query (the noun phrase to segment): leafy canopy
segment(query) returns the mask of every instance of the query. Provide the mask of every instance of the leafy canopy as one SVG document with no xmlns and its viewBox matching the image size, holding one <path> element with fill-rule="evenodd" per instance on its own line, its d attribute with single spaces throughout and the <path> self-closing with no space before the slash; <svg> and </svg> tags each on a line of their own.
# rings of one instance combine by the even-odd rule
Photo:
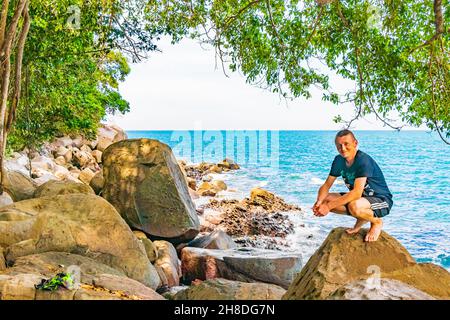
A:
<svg viewBox="0 0 450 320">
<path fill-rule="evenodd" d="M 250 83 L 259 85 L 278 93 L 287 98 L 310 97 L 312 88 L 319 87 L 323 93 L 323 99 L 334 103 L 353 102 L 355 107 L 355 119 L 371 113 L 386 124 L 399 129 L 388 120 L 389 113 L 397 113 L 403 122 L 415 126 L 425 125 L 445 136 L 450 137 L 450 92 L 449 59 L 450 8 L 447 0 L 401 0 L 303 0 L 186 0 L 182 1 L 162 0 L 150 0 L 147 9 L 147 19 L 155 29 L 161 28 L 176 42 L 187 35 L 213 46 L 226 71 L 226 66 L 233 71 L 240 70 Z M 355 82 L 355 88 L 346 92 L 337 92 L 331 87 L 329 74 L 333 73 Z M 346 122 L 349 127 L 354 119 Z"/>
</svg>

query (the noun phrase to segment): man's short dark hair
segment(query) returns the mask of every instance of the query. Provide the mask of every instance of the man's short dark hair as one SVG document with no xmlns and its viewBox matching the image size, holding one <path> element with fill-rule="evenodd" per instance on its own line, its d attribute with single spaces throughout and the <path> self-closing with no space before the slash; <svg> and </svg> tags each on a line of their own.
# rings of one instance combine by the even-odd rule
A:
<svg viewBox="0 0 450 320">
<path fill-rule="evenodd" d="M 342 137 L 347 135 L 351 135 L 355 141 L 356 139 L 356 138 L 352 131 L 351 131 L 347 129 L 343 129 L 345 130 L 341 130 L 336 134 L 335 139 L 339 138 L 337 137 Z"/>
</svg>

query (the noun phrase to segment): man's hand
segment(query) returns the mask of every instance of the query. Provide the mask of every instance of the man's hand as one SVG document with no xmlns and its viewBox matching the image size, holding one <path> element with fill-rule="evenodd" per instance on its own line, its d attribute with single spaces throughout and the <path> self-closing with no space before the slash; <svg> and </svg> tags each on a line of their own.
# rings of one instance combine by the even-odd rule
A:
<svg viewBox="0 0 450 320">
<path fill-rule="evenodd" d="M 321 217 L 326 215 L 331 211 L 326 203 L 325 204 L 321 203 L 317 208 L 313 208 L 314 214 L 316 216 L 317 216 Z"/>
<path fill-rule="evenodd" d="M 317 200 L 313 206 L 312 209 L 314 213 L 315 214 L 317 210 L 322 203 L 324 201 L 318 200 Z"/>
</svg>

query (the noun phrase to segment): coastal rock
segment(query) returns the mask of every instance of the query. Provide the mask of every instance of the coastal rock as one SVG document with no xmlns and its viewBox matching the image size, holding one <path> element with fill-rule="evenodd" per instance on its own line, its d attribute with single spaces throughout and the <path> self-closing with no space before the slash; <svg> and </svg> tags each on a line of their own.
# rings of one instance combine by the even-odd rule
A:
<svg viewBox="0 0 450 320">
<path fill-rule="evenodd" d="M 123 272 L 127 276 L 140 282 L 154 289 L 159 286 L 159 277 L 148 259 L 143 245 L 135 236 L 112 205 L 100 197 L 94 195 L 77 193 L 50 197 L 45 197 L 21 201 L 0 210 L 0 245 L 8 246 L 6 256 L 8 263 L 12 263 L 21 256 L 52 251 L 74 253 L 89 257 Z M 23 220 L 6 221 L 7 216 L 21 216 Z"/>
<path fill-rule="evenodd" d="M 75 136 L 72 140 L 72 145 L 73 147 L 82 148 L 84 144 L 84 140 L 82 136 L 80 135 Z"/>
<path fill-rule="evenodd" d="M 89 146 L 85 145 L 81 145 L 81 146 L 77 148 L 81 149 L 79 150 L 87 153 L 90 153 L 92 156 L 92 150 Z"/>
<path fill-rule="evenodd" d="M 73 153 L 71 149 L 69 149 L 67 153 L 64 154 L 64 157 L 66 161 L 66 163 L 71 163 L 71 162 L 73 158 Z"/>
<path fill-rule="evenodd" d="M 20 274 L 13 276 L 6 275 L 0 274 L 0 300 L 35 300 L 36 290 L 34 285 L 40 283 L 41 279 L 39 275 L 33 274 Z"/>
<path fill-rule="evenodd" d="M 37 188 L 34 195 L 35 199 L 36 198 L 61 195 L 78 193 L 89 194 L 94 194 L 92 188 L 85 184 L 71 181 L 66 181 L 50 180 Z"/>
<path fill-rule="evenodd" d="M 420 263 L 408 267 L 390 272 L 385 272 L 380 275 L 384 278 L 388 278 L 397 280 L 414 287 L 438 299 L 450 300 L 450 273 L 445 269 L 437 265 L 429 263 Z"/>
<path fill-rule="evenodd" d="M 234 237 L 239 237 L 256 235 L 260 235 L 272 237 L 279 237 L 283 238 L 294 231 L 293 224 L 287 216 L 277 211 L 272 214 L 274 206 L 281 209 L 292 209 L 293 206 L 279 202 L 268 210 L 258 205 L 256 205 L 247 198 L 240 201 L 236 200 L 220 200 L 213 199 L 207 204 L 203 206 L 206 209 L 211 209 L 214 211 L 221 212 L 220 216 L 221 220 L 218 226 L 228 234 Z M 203 231 L 209 231 L 206 227 Z"/>
<path fill-rule="evenodd" d="M 388 279 L 379 279 L 379 282 L 375 283 L 369 282 L 366 280 L 360 280 L 345 285 L 337 290 L 327 298 L 330 300 L 435 300 L 433 297 L 413 287 L 396 280 Z"/>
<path fill-rule="evenodd" d="M 280 251 L 272 250 L 265 250 L 253 248 L 244 248 L 224 250 L 214 250 L 188 247 L 184 247 L 181 252 L 183 279 L 188 282 L 197 279 L 203 280 L 215 278 L 222 278 L 233 280 L 248 282 L 253 282 L 257 281 L 276 284 L 287 288 L 301 268 L 302 264 L 301 256 L 297 254 L 284 253 Z"/>
<path fill-rule="evenodd" d="M 24 274 L 36 274 L 40 275 L 44 278 L 49 278 L 60 272 L 70 272 L 83 283 L 92 283 L 92 280 L 96 277 L 102 274 L 108 274 L 120 276 L 125 276 L 124 272 L 115 269 L 107 265 L 90 258 L 80 255 L 63 252 L 46 252 L 38 254 L 33 254 L 17 258 L 11 267 L 7 269 L 4 273 L 9 275 Z"/>
<path fill-rule="evenodd" d="M 128 139 L 128 137 L 126 133 L 123 129 L 118 126 L 114 124 L 107 125 L 110 127 L 110 128 L 116 131 L 116 135 L 114 137 L 113 142 L 116 142 Z"/>
<path fill-rule="evenodd" d="M 231 159 L 227 158 L 222 161 L 222 162 L 217 164 L 217 166 L 231 170 L 236 170 L 240 168 L 238 164 L 234 161 Z"/>
<path fill-rule="evenodd" d="M 4 255 L 4 252 L 2 247 L 0 247 L 0 272 L 5 270 L 6 268 L 6 263 Z"/>
<path fill-rule="evenodd" d="M 147 236 L 141 231 L 137 230 L 133 230 L 133 234 L 140 240 L 142 240 L 147 239 Z"/>
<path fill-rule="evenodd" d="M 95 194 L 99 195 L 101 193 L 104 186 L 104 182 L 103 171 L 101 170 L 97 172 L 90 181 L 89 186 L 94 190 Z"/>
<path fill-rule="evenodd" d="M 256 205 L 260 205 L 265 208 L 270 206 L 274 201 L 275 199 L 275 195 L 266 190 L 265 190 L 261 188 L 253 188 L 250 193 L 250 201 Z"/>
<path fill-rule="evenodd" d="M 380 271 L 388 273 L 414 265 L 415 261 L 405 248 L 394 238 L 383 231 L 377 241 L 369 243 L 364 241 L 364 237 L 367 231 L 362 229 L 359 233 L 352 235 L 347 234 L 344 228 L 339 227 L 332 230 L 319 249 L 314 253 L 290 286 L 283 299 L 325 299 L 340 287 L 351 282 L 367 278 L 374 272 Z"/>
<path fill-rule="evenodd" d="M 37 168 L 33 168 L 32 171 L 32 177 L 34 178 L 34 182 L 39 186 L 49 181 L 54 180 L 59 180 L 55 175 L 47 171 Z"/>
<path fill-rule="evenodd" d="M 18 154 L 18 156 L 14 157 L 11 159 L 6 159 L 4 162 L 4 170 L 10 172 L 18 171 L 28 176 L 29 176 L 29 170 L 30 166 L 28 156 L 25 154 Z"/>
<path fill-rule="evenodd" d="M 79 176 L 78 179 L 85 184 L 89 186 L 91 181 L 95 175 L 95 173 L 91 170 L 92 169 L 86 168 L 81 171 Z"/>
<path fill-rule="evenodd" d="M 101 163 L 102 161 L 102 152 L 98 150 L 95 150 L 91 152 L 91 154 L 95 159 L 97 163 Z"/>
<path fill-rule="evenodd" d="M 93 279 L 93 284 L 97 287 L 101 287 L 113 292 L 119 292 L 124 294 L 131 299 L 146 300 L 165 300 L 163 297 L 150 288 L 145 286 L 139 282 L 135 280 L 125 277 L 120 277 L 115 275 L 107 274 L 102 274 Z"/>
<path fill-rule="evenodd" d="M 78 178 L 81 172 L 81 170 L 79 170 L 79 169 L 75 167 L 71 167 L 69 170 L 69 171 L 73 178 L 74 177 L 75 179 L 79 179 Z"/>
<path fill-rule="evenodd" d="M 157 250 L 157 258 L 153 265 L 160 267 L 163 271 L 167 279 L 167 283 L 162 284 L 171 287 L 179 285 L 179 280 L 181 276 L 181 268 L 179 260 L 177 254 L 176 250 L 173 245 L 169 242 L 165 241 L 154 241 L 153 244 Z"/>
<path fill-rule="evenodd" d="M 214 179 L 213 178 L 212 176 L 208 174 L 209 175 L 206 175 L 202 176 L 201 180 L 204 182 L 210 182 Z"/>
<path fill-rule="evenodd" d="M 152 236 L 169 240 L 174 243 L 192 239 L 198 234 L 199 223 L 195 208 L 188 191 L 188 187 L 178 164 L 169 146 L 156 140 L 146 139 L 134 139 L 117 142 L 103 152 L 103 170 L 105 183 L 102 196 L 113 204 L 133 229 L 141 230 Z"/>
<path fill-rule="evenodd" d="M 204 281 L 197 285 L 192 286 L 188 289 L 180 291 L 174 296 L 174 300 L 280 300 L 285 291 L 284 289 L 275 285 L 262 283 L 249 283 L 234 281 L 223 279 L 213 279 Z"/>
<path fill-rule="evenodd" d="M 238 247 L 237 246 L 233 239 L 223 231 L 218 229 L 209 234 L 198 237 L 189 242 L 187 246 L 191 247 L 195 247 L 209 249 L 216 249 L 223 250 L 230 249 Z"/>
<path fill-rule="evenodd" d="M 83 140 L 83 144 L 89 146 L 92 150 L 96 151 L 94 149 L 96 148 L 98 141 L 98 137 L 96 136 L 95 138 L 90 140 L 85 138 Z"/>
<path fill-rule="evenodd" d="M 40 290 L 36 290 L 35 300 L 72 300 L 76 295 L 85 297 L 91 295 L 90 291 L 94 291 L 101 292 L 101 295 L 95 295 L 95 299 L 112 299 L 110 298 L 131 299 L 160 300 L 164 299 L 151 288 L 145 286 L 137 281 L 126 277 L 124 273 L 89 258 L 83 256 L 61 252 L 46 252 L 46 253 L 31 255 L 23 257 L 17 259 L 12 267 L 7 269 L 6 275 L 13 279 L 25 274 L 32 276 L 32 281 L 38 280 L 35 284 L 40 283 L 40 278 L 48 279 L 60 272 L 69 272 L 80 282 L 81 286 L 78 290 L 67 290 L 61 289 L 51 292 Z"/>
<path fill-rule="evenodd" d="M 67 164 L 67 163 L 66 159 L 62 156 L 58 156 L 55 160 L 55 163 L 58 165 L 63 166 Z"/>
<path fill-rule="evenodd" d="M 12 198 L 8 193 L 9 192 L 4 191 L 0 196 L 0 208 L 4 207 L 5 206 L 9 205 L 13 203 L 13 199 Z"/>
<path fill-rule="evenodd" d="M 52 291 L 39 290 L 34 287 L 41 282 L 42 277 L 38 274 L 18 274 L 13 276 L 7 275 L 0 275 L 0 300 L 165 300 L 164 298 L 151 289 L 132 279 L 110 275 L 100 275 L 97 279 L 97 285 L 91 285 L 81 284 L 78 289 L 71 290 L 63 289 Z"/>
<path fill-rule="evenodd" d="M 218 166 L 219 165 L 215 165 L 211 166 L 208 170 L 208 172 L 213 173 L 221 173 L 223 172 L 223 168 Z"/>
<path fill-rule="evenodd" d="M 54 140 L 52 144 L 56 147 L 62 146 L 65 147 L 71 146 L 73 141 L 72 140 L 71 138 L 67 136 L 62 136 L 64 137 L 57 138 Z"/>
<path fill-rule="evenodd" d="M 46 171 L 53 171 L 55 164 L 53 160 L 49 158 L 42 155 L 39 155 L 32 159 L 31 164 L 32 168 L 36 169 L 40 169 Z"/>
<path fill-rule="evenodd" d="M 153 263 L 158 259 L 158 250 L 156 246 L 154 245 L 152 241 L 146 238 L 145 239 L 141 239 L 141 240 L 144 245 L 147 256 L 150 262 Z M 180 277 L 179 275 L 178 279 Z"/>
<path fill-rule="evenodd" d="M 241 248 L 239 254 L 229 256 L 225 255 L 223 258 L 226 264 L 239 272 L 249 276 L 254 279 L 262 282 L 275 284 L 287 289 L 296 276 L 302 269 L 302 258 L 300 254 L 290 253 L 284 253 L 276 251 L 249 249 L 248 250 L 247 254 L 242 254 L 243 250 Z"/>
<path fill-rule="evenodd" d="M 113 143 L 121 141 L 127 139 L 127 135 L 126 134 L 122 129 L 117 126 L 113 125 L 107 125 L 103 124 L 98 128 L 97 135 L 97 144 L 96 146 L 97 150 L 101 151 L 102 152 Z"/>
<path fill-rule="evenodd" d="M 69 149 L 63 146 L 59 146 L 53 153 L 53 154 L 55 158 L 61 157 L 65 157 L 66 153 L 70 152 L 69 151 Z"/>
<path fill-rule="evenodd" d="M 246 282 L 253 282 L 254 280 L 247 276 L 238 272 L 227 265 L 223 259 L 224 254 L 233 254 L 225 250 L 213 250 L 189 247 L 184 247 L 181 251 L 181 266 L 183 283 L 189 283 L 197 279 L 201 280 L 205 280 L 217 278 L 222 278 Z"/>
<path fill-rule="evenodd" d="M 197 194 L 198 193 L 202 196 L 215 196 L 218 191 L 215 186 L 208 182 L 205 182 L 201 183 L 197 190 Z"/>
<path fill-rule="evenodd" d="M 211 181 L 213 182 L 211 183 L 216 190 L 219 191 L 227 190 L 227 186 L 224 181 L 220 180 L 213 180 L 215 181 Z"/>
<path fill-rule="evenodd" d="M 250 199 L 247 199 L 249 205 L 254 206 L 261 206 L 265 210 L 272 213 L 274 212 L 287 211 L 302 211 L 299 207 L 294 205 L 288 204 L 281 198 L 270 192 L 264 189 L 260 188 L 253 188 L 250 193 Z"/>
<path fill-rule="evenodd" d="M 72 162 L 73 162 L 75 166 L 79 167 L 81 169 L 91 166 L 92 167 L 96 167 L 97 164 L 95 159 L 90 153 L 86 151 L 82 151 L 75 148 L 74 147 L 73 154 L 73 158 Z"/>
<path fill-rule="evenodd" d="M 98 151 L 104 152 L 107 148 L 108 147 L 113 143 L 112 140 L 109 139 L 104 137 L 100 137 L 98 141 L 98 143 L 96 147 Z"/>
<path fill-rule="evenodd" d="M 4 187 L 8 192 L 11 196 L 14 201 L 19 201 L 32 198 L 34 197 L 34 193 L 36 189 L 36 183 L 32 179 L 21 172 L 15 171 L 6 171 Z"/>
<path fill-rule="evenodd" d="M 62 180 L 70 178 L 70 171 L 66 168 L 63 166 L 56 164 L 56 162 L 53 170 L 52 173 L 56 178 Z"/>
<path fill-rule="evenodd" d="M 188 177 L 186 178 L 189 188 L 193 190 L 196 190 L 197 186 L 196 185 L 196 180 L 193 178 Z"/>
</svg>

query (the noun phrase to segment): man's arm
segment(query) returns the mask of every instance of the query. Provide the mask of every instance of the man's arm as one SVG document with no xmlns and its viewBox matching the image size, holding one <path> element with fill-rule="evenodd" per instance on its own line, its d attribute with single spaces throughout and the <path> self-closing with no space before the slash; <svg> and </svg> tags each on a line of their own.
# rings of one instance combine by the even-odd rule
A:
<svg viewBox="0 0 450 320">
<path fill-rule="evenodd" d="M 324 201 L 328 194 L 329 189 L 331 188 L 337 177 L 329 175 L 323 185 L 319 188 L 316 203 L 314 204 L 314 208 L 317 207 Z"/>
<path fill-rule="evenodd" d="M 339 206 L 341 206 L 358 199 L 362 196 L 367 179 L 367 177 L 361 177 L 355 179 L 354 188 L 350 191 L 344 195 L 332 201 L 328 202 L 328 206 L 330 210 L 331 210 Z"/>
</svg>

